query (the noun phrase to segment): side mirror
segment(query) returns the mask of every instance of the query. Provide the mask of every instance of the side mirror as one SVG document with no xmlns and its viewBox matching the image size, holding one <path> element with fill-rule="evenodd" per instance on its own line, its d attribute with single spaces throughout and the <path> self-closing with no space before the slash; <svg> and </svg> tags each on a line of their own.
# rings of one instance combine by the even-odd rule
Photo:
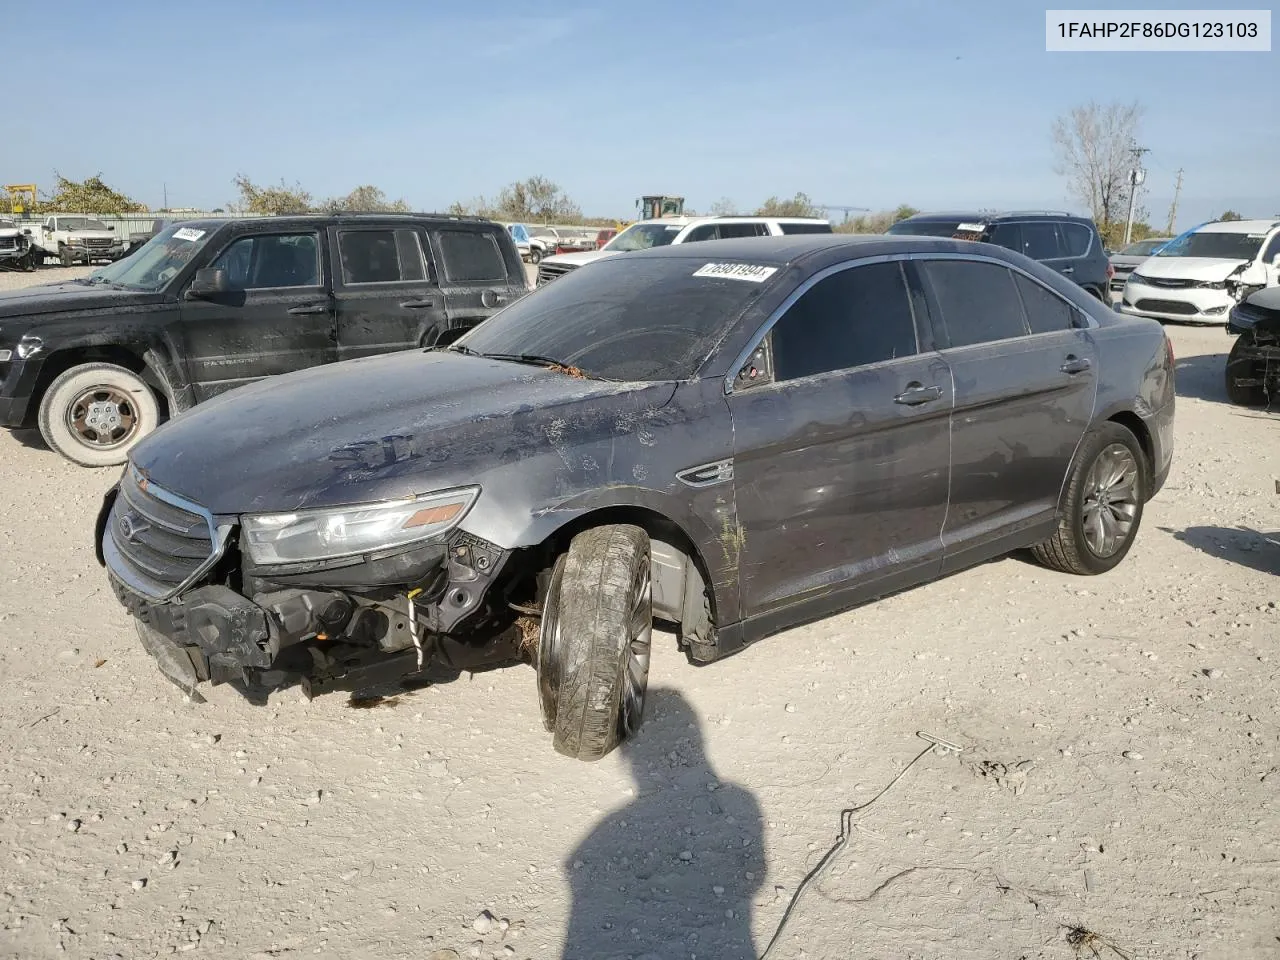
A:
<svg viewBox="0 0 1280 960">
<path fill-rule="evenodd" d="M 227 293 L 230 289 L 226 271 L 218 268 L 202 268 L 197 271 L 187 293 L 187 299 L 204 299 Z"/>
<path fill-rule="evenodd" d="M 114 232 L 116 227 L 112 225 L 108 225 L 106 230 Z"/>
</svg>

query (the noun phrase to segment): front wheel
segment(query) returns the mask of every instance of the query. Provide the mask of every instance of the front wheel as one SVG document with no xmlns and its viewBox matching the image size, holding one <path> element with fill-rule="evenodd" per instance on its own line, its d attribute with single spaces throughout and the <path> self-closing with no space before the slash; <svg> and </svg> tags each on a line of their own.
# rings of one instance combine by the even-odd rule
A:
<svg viewBox="0 0 1280 960">
<path fill-rule="evenodd" d="M 531 248 L 529 255 L 529 260 L 530 264 L 535 265 L 539 264 L 543 255 L 541 251 L 535 248 Z"/>
<path fill-rule="evenodd" d="M 1258 367 L 1262 365 L 1254 358 L 1242 356 L 1242 345 L 1246 335 L 1242 335 L 1236 339 L 1228 356 L 1225 368 L 1225 385 L 1228 398 L 1232 404 L 1243 406 L 1261 406 L 1266 404 L 1267 398 L 1265 387 L 1260 384 L 1239 384 L 1236 379 L 1257 379 Z"/>
<path fill-rule="evenodd" d="M 159 404 L 151 388 L 130 370 L 110 363 L 88 363 L 72 367 L 56 378 L 43 395 L 38 412 L 39 429 L 46 443 L 56 452 L 81 466 L 100 467 L 124 463 L 130 450 L 158 426 Z"/>
<path fill-rule="evenodd" d="M 1043 566 L 1063 572 L 1084 575 L 1096 575 L 1110 571 L 1126 557 L 1139 528 L 1150 483 L 1147 459 L 1135 436 L 1120 424 L 1108 421 L 1086 437 L 1070 474 L 1058 529 L 1051 538 L 1031 548 L 1034 555 Z"/>
<path fill-rule="evenodd" d="M 72 253 L 64 247 L 59 249 L 59 258 L 60 262 L 63 267 L 70 267 L 74 265 L 75 259 Z"/>
<path fill-rule="evenodd" d="M 618 524 L 589 529 L 574 537 L 566 554 L 556 562 L 544 601 L 537 662 L 540 705 L 545 725 L 552 731 L 554 748 L 563 755 L 586 761 L 598 760 L 635 735 L 642 721 L 652 642 L 651 544 L 646 533 L 637 526 Z"/>
</svg>

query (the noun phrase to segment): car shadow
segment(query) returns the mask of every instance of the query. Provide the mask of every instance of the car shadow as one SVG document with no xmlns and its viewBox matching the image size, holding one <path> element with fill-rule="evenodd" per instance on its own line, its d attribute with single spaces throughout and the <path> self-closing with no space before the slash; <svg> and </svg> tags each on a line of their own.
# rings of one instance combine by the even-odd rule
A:
<svg viewBox="0 0 1280 960">
<path fill-rule="evenodd" d="M 1166 527 L 1159 528 L 1176 540 L 1217 559 L 1237 564 L 1267 574 L 1280 575 L 1280 534 L 1267 535 L 1245 527 L 1194 526 L 1181 531 Z"/>
<path fill-rule="evenodd" d="M 22 445 L 30 449 L 47 452 L 51 452 L 49 447 L 38 429 L 15 429 L 11 431 L 12 436 Z"/>
<path fill-rule="evenodd" d="M 571 906 L 562 960 L 600 960 L 607 957 L 663 958 L 692 955 L 727 960 L 757 957 L 751 934 L 751 906 L 764 877 L 763 829 L 759 805 L 748 789 L 720 780 L 705 754 L 698 716 L 684 697 L 672 688 L 650 688 L 646 698 L 644 725 L 636 737 L 619 748 L 635 782 L 631 801 L 602 820 L 567 858 L 563 868 L 571 887 Z"/>
</svg>

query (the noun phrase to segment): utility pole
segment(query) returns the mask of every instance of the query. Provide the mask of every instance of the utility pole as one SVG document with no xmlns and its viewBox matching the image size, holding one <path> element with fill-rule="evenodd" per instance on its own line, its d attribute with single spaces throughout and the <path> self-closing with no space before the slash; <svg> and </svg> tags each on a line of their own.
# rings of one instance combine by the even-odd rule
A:
<svg viewBox="0 0 1280 960">
<path fill-rule="evenodd" d="M 1137 189 L 1145 180 L 1146 171 L 1140 166 L 1141 155 L 1149 151 L 1149 149 L 1134 146 L 1129 149 L 1133 155 L 1133 165 L 1129 171 L 1130 194 L 1124 241 L 1125 246 L 1129 245 L 1131 241 L 1132 229 Z"/>
<path fill-rule="evenodd" d="M 1172 236 L 1174 232 L 1176 217 L 1176 212 L 1182 184 L 1183 180 L 1183 169 L 1180 168 L 1177 174 L 1177 178 L 1173 200 L 1170 208 L 1167 226 L 1166 230 L 1166 234 Z"/>
<path fill-rule="evenodd" d="M 168 212 L 167 187 L 167 183 L 163 183 L 163 199 L 164 209 Z"/>
</svg>

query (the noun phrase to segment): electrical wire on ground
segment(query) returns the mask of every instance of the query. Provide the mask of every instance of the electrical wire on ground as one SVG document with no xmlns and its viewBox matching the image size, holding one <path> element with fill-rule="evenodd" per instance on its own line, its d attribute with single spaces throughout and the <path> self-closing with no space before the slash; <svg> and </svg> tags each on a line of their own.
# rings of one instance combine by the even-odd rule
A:
<svg viewBox="0 0 1280 960">
<path fill-rule="evenodd" d="M 818 863 L 801 881 L 777 926 L 774 934 L 760 960 L 767 960 L 774 948 L 780 940 L 787 923 L 808 888 L 847 845 L 852 836 L 854 815 L 870 807 L 884 795 L 919 761 L 927 754 L 937 748 L 944 753 L 962 753 L 963 747 L 918 730 L 917 735 L 931 744 L 919 753 L 878 793 L 867 802 L 841 811 L 841 832 L 839 838 Z"/>
</svg>

